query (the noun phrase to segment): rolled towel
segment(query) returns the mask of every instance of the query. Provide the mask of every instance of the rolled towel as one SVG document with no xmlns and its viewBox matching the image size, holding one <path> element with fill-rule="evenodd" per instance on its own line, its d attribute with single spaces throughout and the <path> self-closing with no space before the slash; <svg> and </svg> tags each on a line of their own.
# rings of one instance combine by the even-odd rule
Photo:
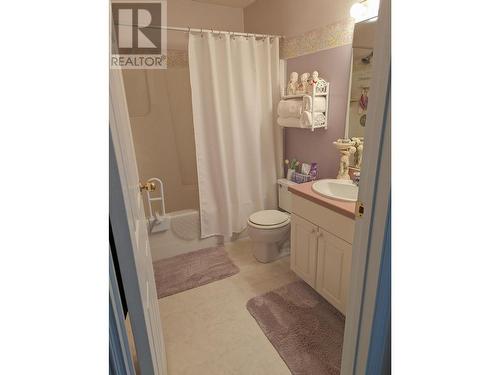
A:
<svg viewBox="0 0 500 375">
<path fill-rule="evenodd" d="M 303 109 L 303 101 L 300 99 L 291 99 L 287 100 L 281 100 L 278 105 L 278 116 L 284 118 L 299 118 L 302 113 Z"/>
<path fill-rule="evenodd" d="M 294 127 L 298 128 L 303 127 L 300 119 L 291 117 L 289 118 L 278 117 L 278 121 L 277 119 L 278 125 L 280 125 L 282 127 Z"/>
<path fill-rule="evenodd" d="M 311 127 L 313 123 L 312 116 L 311 112 L 307 111 L 304 111 L 301 116 L 300 121 L 303 127 Z M 324 123 L 326 119 L 324 113 L 320 112 L 314 112 L 314 118 L 317 124 L 318 123 Z"/>
<path fill-rule="evenodd" d="M 317 112 L 324 112 L 326 109 L 326 98 L 324 97 L 315 97 L 314 104 L 314 111 Z M 303 111 L 311 111 L 312 105 L 312 97 L 306 94 L 303 98 Z"/>
</svg>

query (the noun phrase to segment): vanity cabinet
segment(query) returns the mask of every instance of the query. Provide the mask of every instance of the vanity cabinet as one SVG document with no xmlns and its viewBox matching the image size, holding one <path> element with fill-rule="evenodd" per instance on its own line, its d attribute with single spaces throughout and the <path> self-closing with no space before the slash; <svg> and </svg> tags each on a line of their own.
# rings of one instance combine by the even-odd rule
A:
<svg viewBox="0 0 500 375">
<path fill-rule="evenodd" d="M 317 261 L 318 263 L 316 277 L 316 290 L 326 299 L 345 314 L 349 285 L 351 263 L 352 245 L 335 236 L 330 233 L 320 229 L 318 237 L 318 252 Z"/>
<path fill-rule="evenodd" d="M 352 242 L 354 231 L 354 220 L 298 196 L 294 195 L 292 199 L 291 232 L 291 256 L 290 261 L 292 270 L 341 312 L 345 314 L 348 298 L 352 251 Z"/>
<path fill-rule="evenodd" d="M 315 288 L 317 267 L 317 233 L 318 227 L 306 220 L 296 215 L 292 214 L 291 221 L 291 258 L 290 256 L 291 269 L 301 278 L 312 287 Z M 300 251 L 294 251 L 294 249 L 300 249 Z"/>
</svg>

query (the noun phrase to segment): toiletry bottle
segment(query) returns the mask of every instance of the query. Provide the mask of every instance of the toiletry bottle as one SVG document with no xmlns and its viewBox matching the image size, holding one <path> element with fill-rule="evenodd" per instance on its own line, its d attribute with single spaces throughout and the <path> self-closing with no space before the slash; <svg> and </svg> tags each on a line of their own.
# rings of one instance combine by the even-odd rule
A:
<svg viewBox="0 0 500 375">
<path fill-rule="evenodd" d="M 309 174 L 310 175 L 312 180 L 316 180 L 316 179 L 318 175 L 318 168 L 317 163 L 311 163 L 311 166 Z"/>
</svg>

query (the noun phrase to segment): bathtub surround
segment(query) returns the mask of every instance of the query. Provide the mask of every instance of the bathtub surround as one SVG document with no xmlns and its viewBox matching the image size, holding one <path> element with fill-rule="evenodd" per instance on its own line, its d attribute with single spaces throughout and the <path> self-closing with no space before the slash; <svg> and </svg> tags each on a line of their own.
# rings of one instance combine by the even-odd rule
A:
<svg viewBox="0 0 500 375">
<path fill-rule="evenodd" d="M 189 208 L 198 209 L 198 201 L 194 138 L 192 122 L 191 97 L 188 66 L 180 63 L 180 53 L 175 53 L 167 62 L 168 68 L 164 70 L 124 70 L 123 73 L 130 119 L 139 172 L 141 181 L 146 181 L 153 176 L 159 178 L 164 182 L 166 211 L 170 212 Z M 153 210 L 160 211 L 160 206 L 156 201 L 153 205 Z"/>
<path fill-rule="evenodd" d="M 185 210 L 180 210 L 167 213 L 163 219 L 168 229 L 162 232 L 150 233 L 149 238 L 152 260 L 155 261 L 194 251 L 219 245 L 223 243 L 223 239 L 219 237 L 215 236 L 203 239 L 201 238 L 199 214 L 199 211 L 194 209 L 187 209 Z"/>
<path fill-rule="evenodd" d="M 187 54 L 188 38 L 186 33 L 170 31 L 167 34 L 167 70 L 124 70 L 123 73 L 130 119 L 140 179 L 145 181 L 152 177 L 159 177 L 165 184 L 165 193 L 166 211 L 171 212 L 186 209 L 199 209 L 193 123 Z M 188 0 L 168 0 L 167 9 L 167 26 L 189 26 L 195 28 L 207 28 L 243 32 L 243 9 Z"/>
<path fill-rule="evenodd" d="M 201 238 L 220 234 L 228 239 L 246 228 L 248 218 L 252 213 L 264 209 L 274 209 L 277 205 L 277 195 L 276 182 L 282 161 L 281 130 L 275 126 L 275 114 L 280 92 L 279 38 L 262 38 L 222 35 L 208 33 L 189 33 L 189 65 L 196 150 L 200 208 Z"/>
<path fill-rule="evenodd" d="M 223 246 L 204 249 L 158 261 L 153 262 L 158 299 L 210 283 L 237 274 L 240 270 L 229 258 Z"/>
<path fill-rule="evenodd" d="M 247 301 L 247 308 L 290 369 L 293 374 L 336 375 L 340 374 L 345 317 L 303 281 L 297 281 Z"/>
</svg>

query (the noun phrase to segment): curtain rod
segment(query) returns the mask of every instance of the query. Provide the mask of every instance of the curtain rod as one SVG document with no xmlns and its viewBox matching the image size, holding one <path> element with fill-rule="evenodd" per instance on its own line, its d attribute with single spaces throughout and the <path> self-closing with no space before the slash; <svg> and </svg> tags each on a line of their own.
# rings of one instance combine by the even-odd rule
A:
<svg viewBox="0 0 500 375">
<path fill-rule="evenodd" d="M 167 29 L 168 30 L 184 32 L 209 32 L 217 34 L 228 34 L 236 36 L 243 36 L 266 37 L 271 37 L 282 38 L 282 36 L 278 35 L 259 34 L 251 33 L 240 32 L 224 31 L 211 29 L 183 27 L 178 27 L 168 26 Z"/>
<path fill-rule="evenodd" d="M 260 34 L 240 32 L 226 31 L 202 28 L 178 27 L 170 26 L 164 27 L 166 26 L 148 26 L 144 28 L 154 28 L 165 29 L 173 31 L 188 32 L 186 33 L 193 32 L 198 32 L 200 33 L 205 32 L 209 32 L 217 34 L 228 34 L 234 36 L 245 36 L 262 37 L 283 38 L 283 36 L 279 35 Z M 134 25 L 126 24 L 114 24 L 121 26 L 140 26 L 136 24 Z"/>
</svg>

